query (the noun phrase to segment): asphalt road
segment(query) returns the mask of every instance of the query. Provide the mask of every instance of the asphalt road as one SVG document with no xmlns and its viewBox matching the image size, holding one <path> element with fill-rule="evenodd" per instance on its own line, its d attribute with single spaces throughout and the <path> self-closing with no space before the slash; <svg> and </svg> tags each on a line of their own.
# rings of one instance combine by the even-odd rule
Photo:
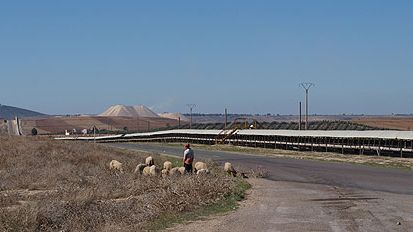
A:
<svg viewBox="0 0 413 232">
<path fill-rule="evenodd" d="M 352 164 L 305 160 L 271 157 L 259 156 L 242 153 L 238 153 L 214 151 L 210 151 L 195 149 L 195 158 L 207 159 L 211 159 L 218 162 L 230 162 L 237 166 L 245 168 L 255 168 L 260 167 L 268 170 L 270 180 L 318 184 L 348 188 L 353 188 L 362 190 L 379 191 L 400 194 L 413 195 L 413 171 L 397 169 L 374 167 Z M 183 152 L 182 148 L 169 146 L 165 145 L 141 143 L 127 144 L 118 143 L 112 145 L 118 147 L 141 150 L 158 153 L 162 153 L 180 156 Z"/>
</svg>

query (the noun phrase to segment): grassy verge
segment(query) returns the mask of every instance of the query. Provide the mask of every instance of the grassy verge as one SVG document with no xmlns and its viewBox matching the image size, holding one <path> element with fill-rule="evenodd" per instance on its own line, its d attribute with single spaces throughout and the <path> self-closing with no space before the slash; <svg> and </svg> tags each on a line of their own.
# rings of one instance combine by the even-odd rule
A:
<svg viewBox="0 0 413 232">
<path fill-rule="evenodd" d="M 244 198 L 246 192 L 251 186 L 248 182 L 243 179 L 238 179 L 236 187 L 232 193 L 225 196 L 222 200 L 194 210 L 190 212 L 187 212 L 179 214 L 166 213 L 161 215 L 157 218 L 151 222 L 146 225 L 145 229 L 151 231 L 156 231 L 165 229 L 171 227 L 175 224 L 181 224 L 189 221 L 200 220 L 208 216 L 213 215 L 217 215 L 221 214 L 237 209 L 239 205 L 238 202 Z"/>
<path fill-rule="evenodd" d="M 346 155 L 330 152 L 313 152 L 307 151 L 305 152 L 279 149 L 259 148 L 244 147 L 240 146 L 226 145 L 211 145 L 193 144 L 192 146 L 197 149 L 212 151 L 222 151 L 243 154 L 286 158 L 301 159 L 332 162 L 348 163 L 378 167 L 389 168 L 395 168 L 407 170 L 413 170 L 413 159 L 392 157 L 359 155 L 345 154 Z M 183 145 L 176 143 L 169 143 L 165 145 L 176 147 Z"/>
</svg>

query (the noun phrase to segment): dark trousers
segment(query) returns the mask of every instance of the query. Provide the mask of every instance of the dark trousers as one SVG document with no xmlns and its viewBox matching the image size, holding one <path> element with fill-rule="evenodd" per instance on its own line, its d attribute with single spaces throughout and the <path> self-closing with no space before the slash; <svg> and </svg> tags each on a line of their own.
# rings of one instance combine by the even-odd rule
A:
<svg viewBox="0 0 413 232">
<path fill-rule="evenodd" d="M 193 171 L 192 164 L 188 164 L 184 163 L 185 171 L 185 173 L 192 173 Z"/>
</svg>

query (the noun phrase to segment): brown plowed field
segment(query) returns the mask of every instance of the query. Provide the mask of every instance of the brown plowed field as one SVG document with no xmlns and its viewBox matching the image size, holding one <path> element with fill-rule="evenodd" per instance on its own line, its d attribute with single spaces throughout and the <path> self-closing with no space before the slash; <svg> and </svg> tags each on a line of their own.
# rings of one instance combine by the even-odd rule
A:
<svg viewBox="0 0 413 232">
<path fill-rule="evenodd" d="M 99 129 L 104 129 L 114 131 L 122 131 L 124 127 L 127 127 L 129 131 L 148 131 L 148 129 L 153 129 L 178 125 L 178 121 L 173 119 L 161 118 L 145 118 L 117 117 L 95 116 L 55 116 L 57 117 L 39 118 L 30 118 L 22 120 L 23 134 L 31 134 L 32 128 L 36 128 L 39 134 L 49 134 L 64 133 L 65 130 L 71 131 L 75 129 L 79 132 L 83 129 L 92 129 L 94 125 Z"/>
<path fill-rule="evenodd" d="M 402 130 L 413 130 L 413 117 L 366 117 L 362 118 L 358 118 L 351 120 L 354 122 L 374 127 Z"/>
</svg>

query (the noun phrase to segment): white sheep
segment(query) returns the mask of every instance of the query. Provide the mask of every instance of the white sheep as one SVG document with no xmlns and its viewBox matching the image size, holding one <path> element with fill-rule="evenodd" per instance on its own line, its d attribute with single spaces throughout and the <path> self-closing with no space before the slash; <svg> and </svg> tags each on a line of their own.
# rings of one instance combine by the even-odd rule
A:
<svg viewBox="0 0 413 232">
<path fill-rule="evenodd" d="M 147 166 L 145 168 L 144 166 L 143 173 L 144 176 L 149 176 L 150 174 L 150 168 L 151 167 Z"/>
<path fill-rule="evenodd" d="M 150 166 L 148 166 L 143 169 L 143 175 L 146 176 L 159 176 L 160 174 L 160 169 L 154 165 Z"/>
<path fill-rule="evenodd" d="M 199 170 L 204 169 L 208 169 L 206 163 L 202 162 L 196 162 L 194 167 L 194 171 L 197 172 Z"/>
<path fill-rule="evenodd" d="M 172 162 L 168 161 L 165 161 L 163 165 L 163 168 L 169 171 L 172 169 Z"/>
<path fill-rule="evenodd" d="M 197 171 L 196 174 L 199 175 L 209 174 L 211 172 L 207 169 L 201 169 Z"/>
<path fill-rule="evenodd" d="M 140 173 L 138 174 L 142 174 L 143 173 L 143 169 L 148 166 L 145 164 L 138 164 L 135 169 L 134 173 L 136 174 Z"/>
<path fill-rule="evenodd" d="M 182 175 L 186 174 L 185 173 L 185 167 L 179 167 L 178 170 L 178 172 Z"/>
<path fill-rule="evenodd" d="M 157 166 L 153 165 L 150 167 L 150 175 L 153 176 L 159 176 L 161 173 L 161 171 Z"/>
<path fill-rule="evenodd" d="M 233 167 L 231 163 L 227 162 L 224 165 L 224 171 L 228 173 L 229 174 L 230 174 L 235 177 L 237 173 L 235 169 Z"/>
<path fill-rule="evenodd" d="M 123 170 L 122 163 L 116 160 L 112 160 L 109 165 L 110 170 L 122 172 L 120 173 L 123 173 Z"/>
<path fill-rule="evenodd" d="M 165 169 L 162 169 L 161 172 L 161 176 L 164 177 L 168 176 L 169 174 L 169 170 Z"/>
<path fill-rule="evenodd" d="M 171 176 L 180 174 L 179 167 L 175 167 L 173 168 L 169 171 L 169 175 L 171 175 Z"/>
<path fill-rule="evenodd" d="M 150 156 L 145 159 L 145 164 L 150 167 L 150 166 L 154 165 L 154 161 L 153 157 Z"/>
</svg>

